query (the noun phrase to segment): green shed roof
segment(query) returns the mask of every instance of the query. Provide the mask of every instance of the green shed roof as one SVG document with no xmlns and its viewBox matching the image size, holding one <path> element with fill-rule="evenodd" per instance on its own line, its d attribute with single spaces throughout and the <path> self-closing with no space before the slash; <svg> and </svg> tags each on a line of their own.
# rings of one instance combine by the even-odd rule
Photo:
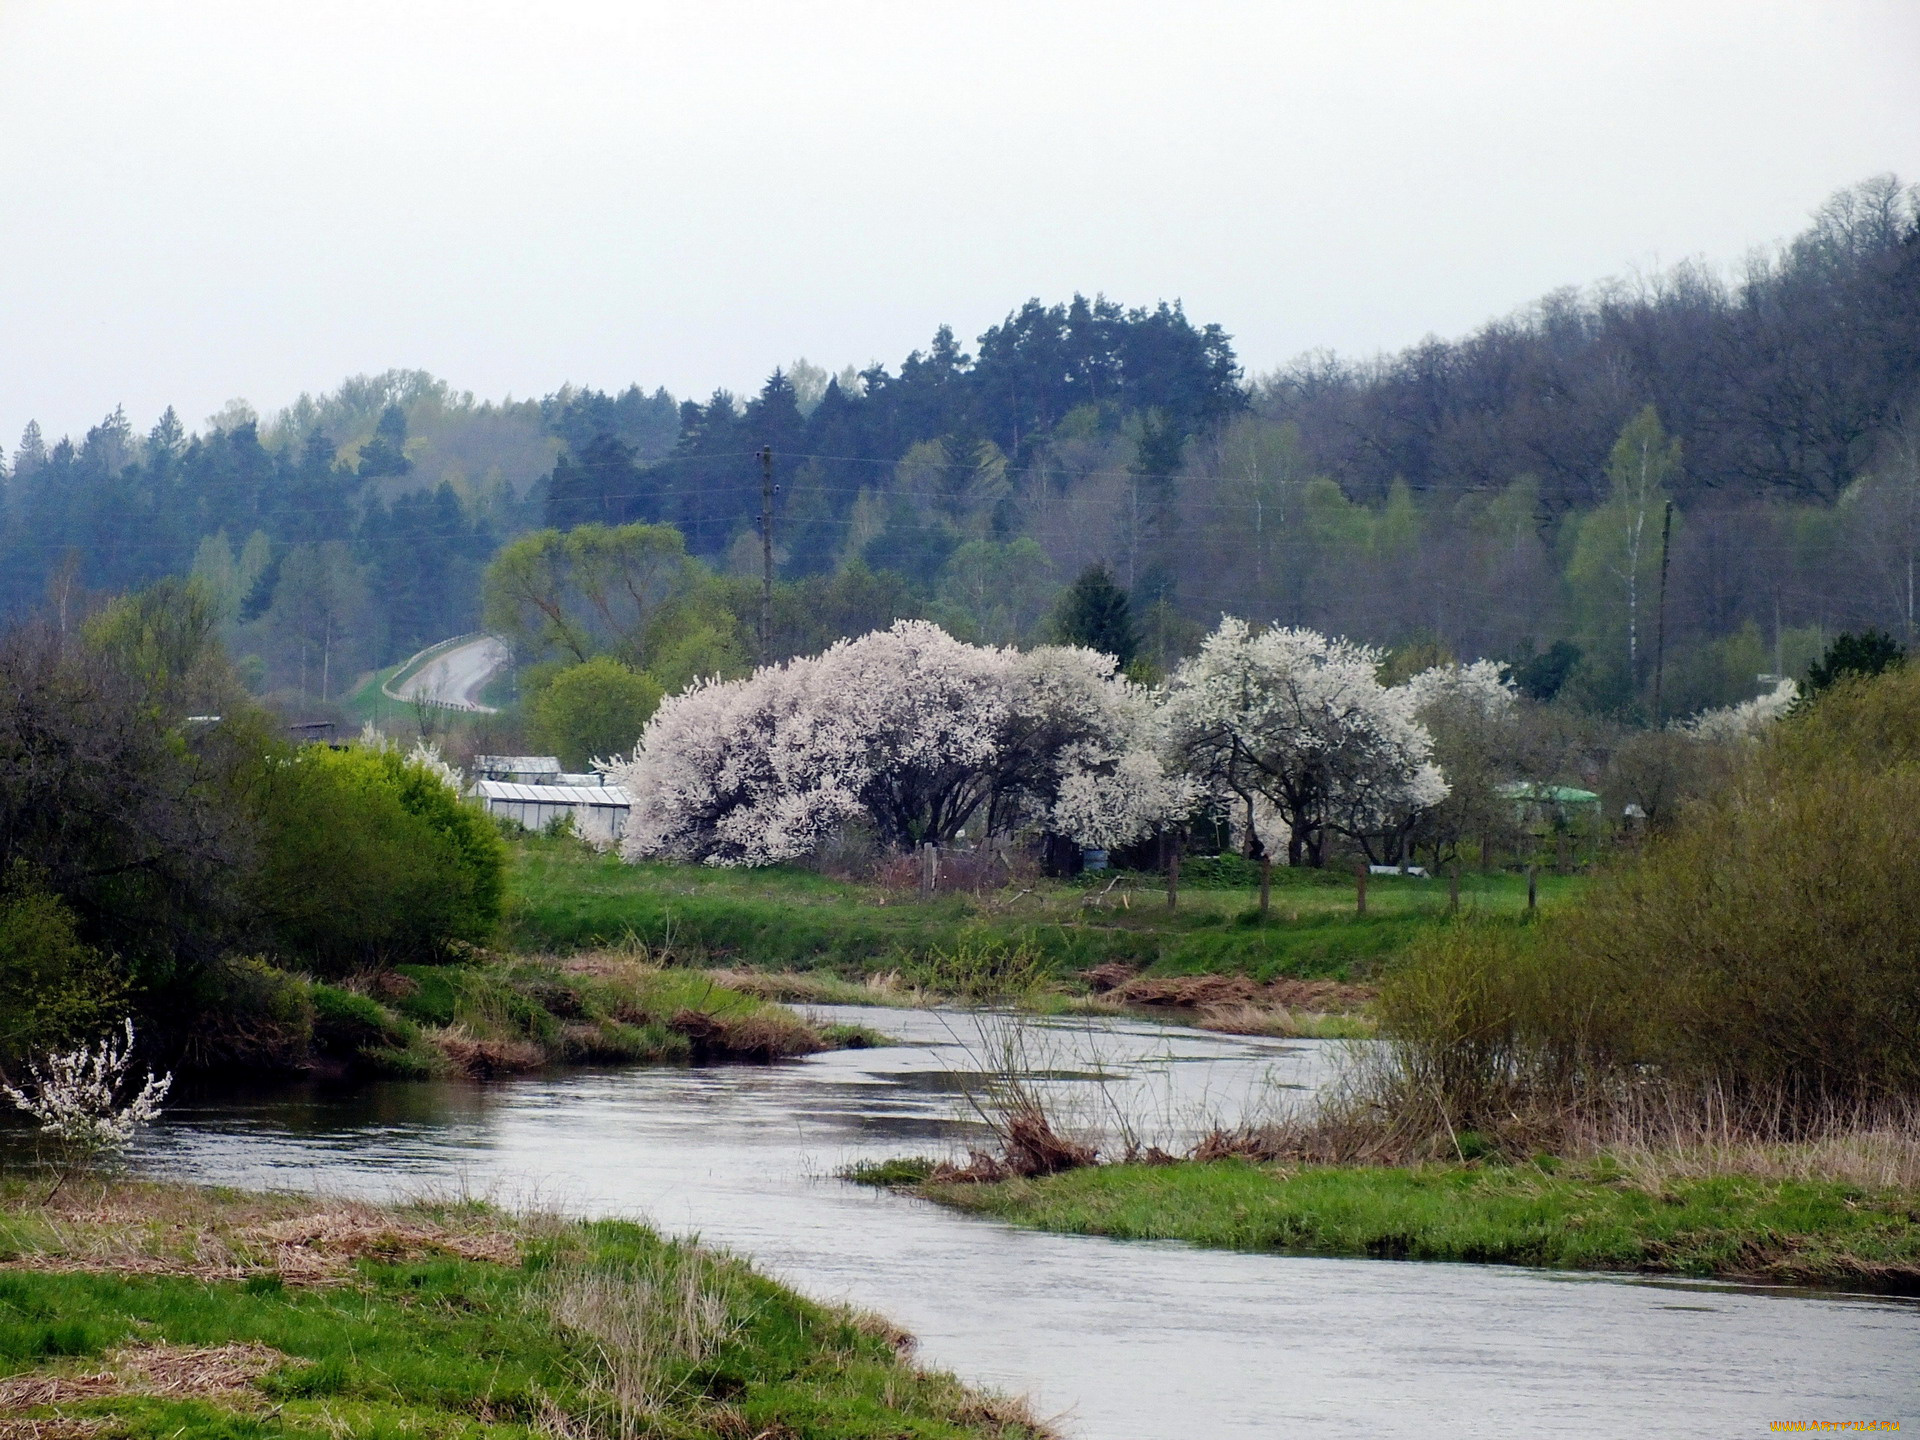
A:
<svg viewBox="0 0 1920 1440">
<path fill-rule="evenodd" d="M 1517 800 L 1529 800 L 1567 805 L 1599 803 L 1601 797 L 1595 792 L 1570 786 L 1544 785 L 1521 781 L 1498 786 L 1499 793 L 1505 798 Z"/>
</svg>

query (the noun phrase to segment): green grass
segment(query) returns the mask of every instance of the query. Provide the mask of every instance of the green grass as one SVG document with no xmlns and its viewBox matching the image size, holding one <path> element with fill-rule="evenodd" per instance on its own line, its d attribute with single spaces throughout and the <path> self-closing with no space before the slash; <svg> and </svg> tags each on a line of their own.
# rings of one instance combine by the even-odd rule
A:
<svg viewBox="0 0 1920 1440">
<path fill-rule="evenodd" d="M 1276 871 L 1271 914 L 1262 924 L 1253 891 L 1234 888 L 1187 888 L 1176 912 L 1167 912 L 1157 877 L 1119 875 L 1108 882 L 1042 882 L 986 895 L 948 894 L 925 899 L 783 866 L 749 870 L 652 863 L 631 865 L 574 843 L 527 836 L 514 844 L 508 938 L 523 949 L 572 949 L 634 940 L 699 961 L 781 969 L 829 969 L 849 976 L 900 968 L 910 976 L 934 956 L 970 944 L 1027 945 L 1061 973 L 1116 960 L 1154 967 L 1157 973 L 1244 973 L 1263 981 L 1278 976 L 1351 978 L 1365 973 L 1447 918 L 1445 881 L 1371 876 L 1366 917 L 1356 916 L 1351 875 L 1305 871 Z M 1523 876 L 1465 875 L 1462 884 L 1462 909 L 1500 922 L 1524 922 L 1526 884 Z M 1555 905 L 1584 885 L 1583 877 L 1542 876 L 1541 905 Z"/>
<path fill-rule="evenodd" d="M 341 697 L 339 702 L 357 724 L 372 720 L 388 731 L 399 730 L 401 718 L 411 718 L 403 704 L 384 694 L 381 688 L 392 681 L 403 667 L 397 664 L 363 674 L 352 690 Z"/>
<path fill-rule="evenodd" d="M 943 1204 L 1034 1228 L 1128 1239 L 1174 1239 L 1216 1248 L 1673 1273 L 1920 1292 L 1920 1194 L 1837 1183 L 1750 1177 L 1669 1179 L 1655 1191 L 1636 1186 L 1604 1159 L 1587 1166 L 1450 1164 L 1407 1168 L 1267 1167 L 1236 1161 L 1104 1166 L 1041 1179 L 982 1184 L 923 1184 L 918 1192 Z M 910 1185 L 926 1171 L 905 1162 L 889 1172 L 855 1178 Z"/>
<path fill-rule="evenodd" d="M 657 968 L 630 954 L 612 950 L 567 961 L 512 957 L 477 964 L 399 967 L 387 1001 L 398 1021 L 422 1028 L 426 1038 L 482 1072 L 568 1062 L 677 1061 L 692 1058 L 771 1058 L 874 1043 L 871 1033 L 844 1026 L 831 1033 L 814 1029 L 787 1008 L 733 989 L 698 971 Z"/>
<path fill-rule="evenodd" d="M 268 1271 L 230 1281 L 116 1271 L 111 1260 L 75 1274 L 12 1268 L 0 1273 L 0 1376 L 98 1372 L 127 1363 L 120 1347 L 266 1345 L 285 1359 L 240 1394 L 183 1396 L 122 1394 L 29 1408 L 15 1417 L 101 1422 L 114 1437 L 450 1437 L 501 1440 L 535 1436 L 637 1433 L 667 1437 L 805 1436 L 825 1440 L 1038 1436 L 1009 1406 L 903 1362 L 886 1323 L 807 1301 L 735 1260 L 624 1222 L 553 1223 L 521 1232 L 517 1264 L 416 1255 L 390 1261 L 360 1258 L 330 1285 L 285 1284 Z M 615 1359 L 642 1351 L 653 1356 L 650 1411 L 630 1433 L 618 1423 Z M 712 1297 L 699 1344 L 665 1339 L 671 1303 L 694 1291 Z M 585 1295 L 617 1310 L 612 1329 L 583 1324 L 567 1298 Z M 650 1336 L 647 1346 L 603 1346 L 595 1337 L 636 1331 Z M 228 1194 L 226 1203 L 249 1207 L 261 1199 Z"/>
</svg>

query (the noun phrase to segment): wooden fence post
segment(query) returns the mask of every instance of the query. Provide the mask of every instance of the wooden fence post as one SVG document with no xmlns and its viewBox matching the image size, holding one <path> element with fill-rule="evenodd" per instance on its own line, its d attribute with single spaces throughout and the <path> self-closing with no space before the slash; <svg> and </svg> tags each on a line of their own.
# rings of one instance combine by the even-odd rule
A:
<svg viewBox="0 0 1920 1440">
<path fill-rule="evenodd" d="M 1169 857 L 1167 869 L 1167 907 L 1170 911 L 1177 910 L 1181 851 L 1181 837 L 1176 834 L 1172 839 L 1169 849 Z"/>
<path fill-rule="evenodd" d="M 1537 909 L 1537 866 L 1530 863 L 1527 869 L 1527 909 L 1530 915 Z"/>
<path fill-rule="evenodd" d="M 1356 915 L 1363 918 L 1367 912 L 1367 890 L 1369 871 L 1365 858 L 1355 862 L 1356 888 Z"/>
<path fill-rule="evenodd" d="M 1272 865 L 1271 855 L 1263 849 L 1260 865 L 1259 898 L 1259 913 L 1263 922 L 1269 914 Z"/>
</svg>

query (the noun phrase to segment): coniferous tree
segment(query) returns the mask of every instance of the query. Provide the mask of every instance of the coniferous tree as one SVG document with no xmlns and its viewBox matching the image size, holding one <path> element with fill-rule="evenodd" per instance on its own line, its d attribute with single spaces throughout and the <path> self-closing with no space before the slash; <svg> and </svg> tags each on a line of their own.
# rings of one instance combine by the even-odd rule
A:
<svg viewBox="0 0 1920 1440">
<path fill-rule="evenodd" d="M 389 404 L 382 413 L 374 435 L 360 452 L 359 474 L 363 478 L 403 477 L 413 469 L 412 463 L 404 453 L 408 429 L 405 412 L 396 404 Z"/>
<path fill-rule="evenodd" d="M 1127 594 L 1114 581 L 1105 564 L 1095 564 L 1083 571 L 1062 597 L 1055 619 L 1055 632 L 1062 643 L 1082 646 L 1114 656 L 1122 670 L 1132 663 L 1138 654 L 1139 640 Z"/>
<path fill-rule="evenodd" d="M 1809 667 L 1806 683 L 1807 696 L 1816 695 L 1848 677 L 1872 677 L 1882 673 L 1905 660 L 1905 651 L 1886 633 L 1875 629 L 1860 633 L 1844 633 L 1837 637 L 1819 660 Z"/>
</svg>

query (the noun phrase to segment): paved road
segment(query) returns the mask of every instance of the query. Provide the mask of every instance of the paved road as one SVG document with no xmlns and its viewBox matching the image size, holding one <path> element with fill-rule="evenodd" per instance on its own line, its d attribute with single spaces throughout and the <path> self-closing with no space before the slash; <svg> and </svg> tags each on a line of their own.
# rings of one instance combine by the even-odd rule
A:
<svg viewBox="0 0 1920 1440">
<path fill-rule="evenodd" d="M 496 713 L 495 708 L 480 703 L 479 696 L 493 675 L 507 664 L 511 655 L 506 644 L 494 636 L 482 636 L 436 655 L 398 685 L 385 690 L 390 697 L 402 701 L 423 700 L 450 709 L 480 713 Z"/>
</svg>

